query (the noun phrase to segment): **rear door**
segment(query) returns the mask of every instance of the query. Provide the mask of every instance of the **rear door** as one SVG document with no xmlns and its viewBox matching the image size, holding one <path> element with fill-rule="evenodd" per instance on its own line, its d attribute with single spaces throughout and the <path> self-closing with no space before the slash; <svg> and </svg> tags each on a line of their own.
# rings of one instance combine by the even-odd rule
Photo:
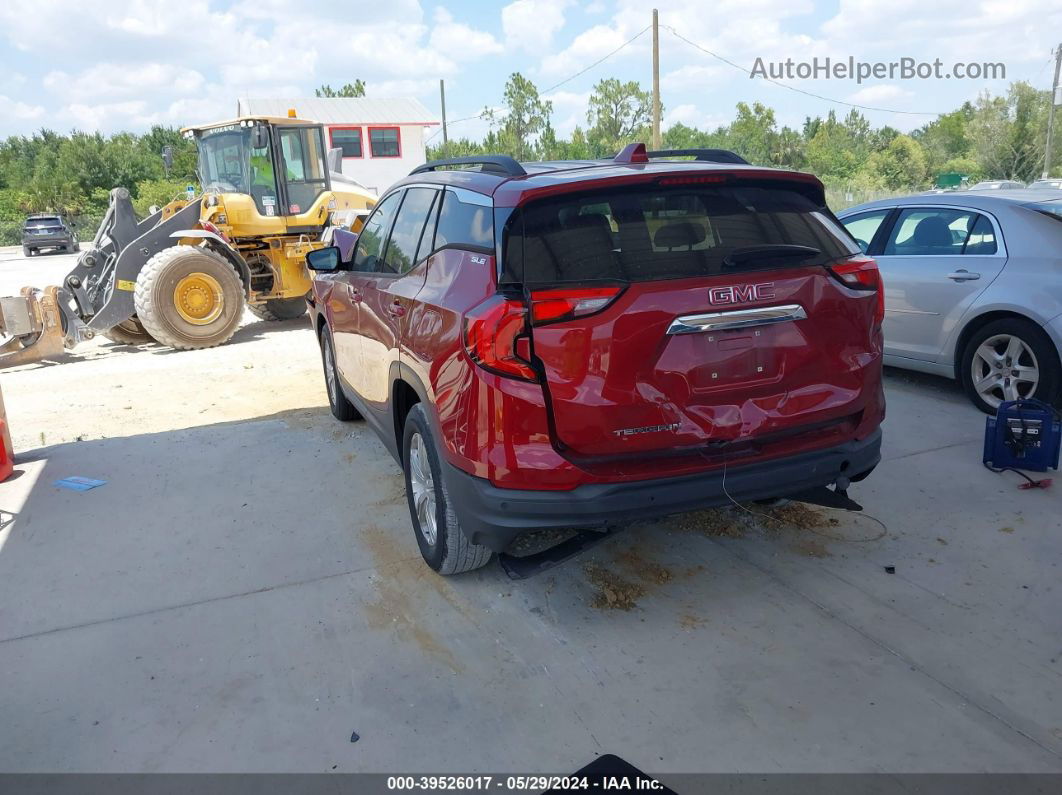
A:
<svg viewBox="0 0 1062 795">
<path fill-rule="evenodd" d="M 533 202 L 515 212 L 508 225 L 502 282 L 519 282 L 532 304 L 532 352 L 544 376 L 553 419 L 555 443 L 573 457 L 606 457 L 622 454 L 668 454 L 689 448 L 795 433 L 818 426 L 854 421 L 879 385 L 880 353 L 875 329 L 876 292 L 848 289 L 825 266 L 859 256 L 858 248 L 822 204 L 821 193 L 812 185 L 782 183 L 703 185 L 663 178 L 644 185 Z"/>
<path fill-rule="evenodd" d="M 886 353 L 926 361 L 939 361 L 950 336 L 974 301 L 1002 270 L 1006 257 L 994 218 L 971 208 L 928 206 L 901 208 L 879 254 L 875 255 L 881 269 L 886 289 L 886 312 L 884 326 Z"/>
</svg>

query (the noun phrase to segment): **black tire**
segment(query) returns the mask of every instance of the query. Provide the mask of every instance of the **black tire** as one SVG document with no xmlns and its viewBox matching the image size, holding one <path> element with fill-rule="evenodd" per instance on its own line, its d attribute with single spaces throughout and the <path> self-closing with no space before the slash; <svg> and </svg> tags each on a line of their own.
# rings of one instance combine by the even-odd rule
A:
<svg viewBox="0 0 1062 795">
<path fill-rule="evenodd" d="M 337 419 L 343 421 L 349 421 L 361 419 L 361 415 L 344 394 L 340 383 L 331 334 L 327 326 L 322 326 L 319 337 L 323 369 L 331 413 Z"/>
<path fill-rule="evenodd" d="M 426 413 L 419 403 L 410 409 L 405 422 L 402 446 L 402 458 L 408 506 L 415 535 L 423 558 L 429 567 L 443 575 L 459 574 L 483 567 L 491 560 L 492 552 L 488 547 L 473 544 L 460 526 L 442 477 L 438 449 Z M 413 485 L 413 471 L 415 467 L 413 448 L 415 438 L 419 440 L 420 449 L 426 456 L 430 471 L 430 492 L 433 496 L 436 532 L 433 542 L 422 527 Z M 431 500 L 421 503 L 430 509 Z"/>
<path fill-rule="evenodd" d="M 280 299 L 270 299 L 261 304 L 248 304 L 248 310 L 261 320 L 273 322 L 296 319 L 306 314 L 307 306 L 306 299 L 301 296 L 292 298 Z"/>
<path fill-rule="evenodd" d="M 1011 366 L 1025 366 L 1033 363 L 1033 356 L 1038 373 L 1038 378 L 1035 388 L 1028 394 L 1028 383 L 1023 387 L 1020 381 L 1015 382 L 1018 397 L 1036 399 L 1051 403 L 1056 400 L 1060 383 L 1060 367 L 1058 353 L 1050 339 L 1036 323 L 1022 318 L 1004 318 L 987 324 L 975 332 L 966 343 L 958 365 L 960 378 L 967 395 L 980 410 L 989 414 L 995 414 L 999 402 L 1007 397 L 1002 386 L 996 388 L 990 396 L 992 402 L 986 399 L 975 385 L 975 363 L 981 376 L 990 373 L 988 365 L 982 357 L 975 362 L 978 350 L 984 343 L 993 339 L 1016 338 L 1024 345 L 1026 350 L 1020 354 L 1018 362 L 1011 362 Z M 1004 365 L 1011 360 L 1003 359 Z"/>
<path fill-rule="evenodd" d="M 146 330 L 135 315 L 127 320 L 103 332 L 103 336 L 116 343 L 135 346 L 155 342 L 154 338 Z"/>
<path fill-rule="evenodd" d="M 24 257 L 27 257 L 32 256 L 32 251 L 29 247 L 25 246 L 23 246 L 23 253 Z"/>
<path fill-rule="evenodd" d="M 239 276 L 230 263 L 220 255 L 206 248 L 197 246 L 177 245 L 158 252 L 149 259 L 138 276 L 134 296 L 136 315 L 147 333 L 161 344 L 184 350 L 208 348 L 222 344 L 230 339 L 239 325 L 245 304 L 244 289 Z M 214 319 L 204 318 L 202 323 L 192 323 L 179 312 L 175 302 L 175 291 L 181 280 L 198 273 L 206 275 L 220 286 L 221 294 L 219 313 Z"/>
<path fill-rule="evenodd" d="M 79 242 L 74 242 L 73 247 L 73 251 L 76 252 L 80 252 L 80 246 Z"/>
</svg>

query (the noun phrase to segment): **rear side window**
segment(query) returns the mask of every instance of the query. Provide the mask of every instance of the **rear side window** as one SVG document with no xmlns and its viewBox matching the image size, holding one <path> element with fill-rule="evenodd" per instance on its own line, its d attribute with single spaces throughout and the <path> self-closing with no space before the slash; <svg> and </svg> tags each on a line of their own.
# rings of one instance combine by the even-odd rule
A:
<svg viewBox="0 0 1062 795">
<path fill-rule="evenodd" d="M 411 188 L 406 191 L 406 195 L 396 218 L 385 257 L 378 262 L 376 272 L 402 274 L 412 269 L 416 262 L 417 247 L 435 198 L 437 191 L 429 188 Z"/>
<path fill-rule="evenodd" d="M 466 202 L 455 192 L 447 189 L 444 196 L 436 231 L 434 245 L 435 249 L 450 246 L 462 248 L 485 249 L 493 253 L 494 242 L 493 215 L 491 207 Z"/>
<path fill-rule="evenodd" d="M 632 282 L 689 277 L 788 265 L 794 261 L 766 255 L 750 260 L 730 261 L 727 256 L 743 248 L 777 245 L 799 245 L 819 250 L 799 260 L 799 265 L 822 264 L 849 256 L 859 250 L 829 213 L 797 190 L 764 186 L 727 186 L 666 188 L 653 186 L 604 193 L 598 192 L 536 202 L 516 211 L 509 222 L 504 246 L 503 281 L 529 284 L 605 280 Z"/>
</svg>

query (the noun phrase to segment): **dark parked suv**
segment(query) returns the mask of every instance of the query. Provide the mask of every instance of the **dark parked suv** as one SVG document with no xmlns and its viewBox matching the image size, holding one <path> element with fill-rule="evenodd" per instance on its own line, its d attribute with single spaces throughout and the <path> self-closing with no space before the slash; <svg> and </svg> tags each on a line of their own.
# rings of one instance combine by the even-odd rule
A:
<svg viewBox="0 0 1062 795">
<path fill-rule="evenodd" d="M 332 412 L 342 421 L 364 417 L 404 468 L 412 524 L 425 562 L 443 575 L 477 569 L 527 531 L 548 528 L 599 531 L 635 520 L 728 503 L 790 496 L 857 509 L 844 493 L 878 464 L 884 404 L 881 377 L 883 296 L 878 271 L 825 205 L 823 185 L 812 175 L 750 166 L 732 153 L 716 150 L 649 153 L 638 143 L 611 160 L 526 163 L 495 155 L 427 163 L 387 191 L 365 224 L 348 264 L 334 247 L 313 252 L 312 320 L 318 333 Z"/>
<path fill-rule="evenodd" d="M 61 215 L 51 214 L 39 214 L 28 216 L 24 223 L 22 235 L 23 256 L 29 256 L 39 253 L 41 249 L 49 248 L 67 252 L 81 250 L 73 229 L 73 225 L 65 220 Z"/>
</svg>

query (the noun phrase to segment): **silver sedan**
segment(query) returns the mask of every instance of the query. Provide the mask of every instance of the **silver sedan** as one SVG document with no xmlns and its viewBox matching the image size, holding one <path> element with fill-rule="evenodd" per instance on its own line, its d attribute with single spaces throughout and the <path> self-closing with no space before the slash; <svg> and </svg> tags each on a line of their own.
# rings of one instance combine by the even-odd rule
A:
<svg viewBox="0 0 1062 795">
<path fill-rule="evenodd" d="M 1062 380 L 1059 352 L 1062 348 L 1062 190 L 1024 189 L 980 193 L 964 192 L 885 199 L 847 209 L 838 216 L 866 254 L 877 260 L 885 286 L 885 364 L 959 379 L 973 402 L 990 414 L 1004 401 L 1032 398 L 1056 402 Z"/>
</svg>

